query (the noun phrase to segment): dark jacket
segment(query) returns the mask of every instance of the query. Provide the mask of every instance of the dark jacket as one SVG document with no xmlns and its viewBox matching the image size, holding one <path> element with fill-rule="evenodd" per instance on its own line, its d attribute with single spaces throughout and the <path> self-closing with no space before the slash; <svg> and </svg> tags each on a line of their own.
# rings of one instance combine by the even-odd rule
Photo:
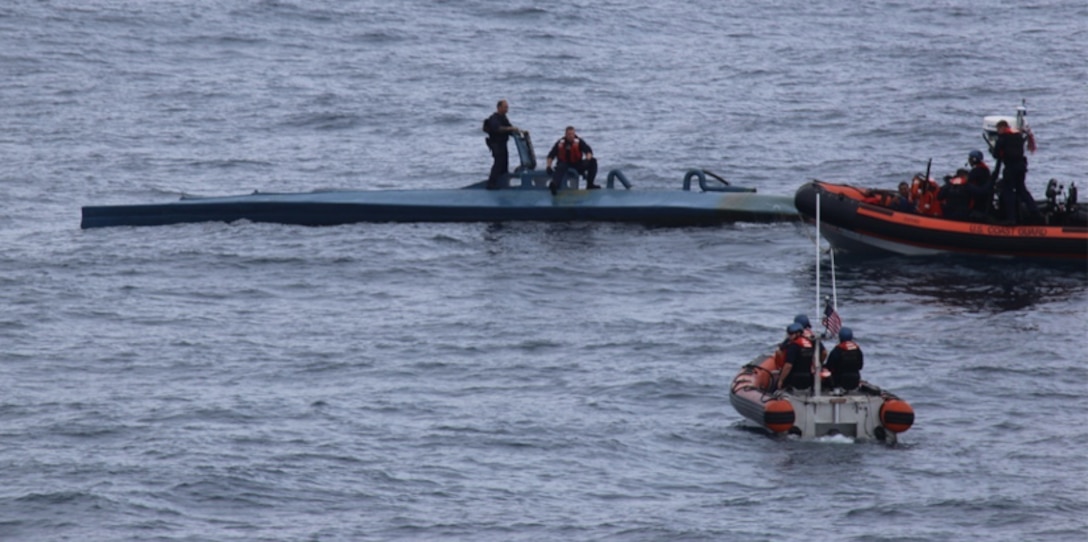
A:
<svg viewBox="0 0 1088 542">
<path fill-rule="evenodd" d="M 860 373 L 864 364 L 862 350 L 852 341 L 844 341 L 831 350 L 825 366 L 831 374 L 831 385 L 849 390 L 857 388 L 860 382 Z"/>
<path fill-rule="evenodd" d="M 512 126 L 506 115 L 495 112 L 484 121 L 483 130 L 489 134 L 488 143 L 492 148 L 499 146 L 505 148 L 509 138 L 509 131 L 501 130 Z"/>
</svg>

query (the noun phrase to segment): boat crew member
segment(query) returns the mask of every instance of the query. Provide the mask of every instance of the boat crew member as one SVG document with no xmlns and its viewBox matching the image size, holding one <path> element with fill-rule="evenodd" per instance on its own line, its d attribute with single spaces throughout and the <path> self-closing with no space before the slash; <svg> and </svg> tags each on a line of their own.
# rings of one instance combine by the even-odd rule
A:
<svg viewBox="0 0 1088 542">
<path fill-rule="evenodd" d="M 970 214 L 972 203 L 972 196 L 968 182 L 968 171 L 960 168 L 954 175 L 945 177 L 945 183 L 937 193 L 937 198 L 941 205 L 941 211 L 944 218 L 955 220 L 966 220 Z"/>
<path fill-rule="evenodd" d="M 803 328 L 803 333 L 806 338 L 814 344 L 819 349 L 821 362 L 826 359 L 828 354 L 823 344 L 815 334 L 812 329 L 811 323 L 806 314 L 799 314 L 795 316 L 794 323 L 800 324 Z"/>
<path fill-rule="evenodd" d="M 923 179 L 921 175 L 917 175 L 912 179 L 911 192 L 911 200 L 915 202 L 917 214 L 937 217 L 942 216 L 939 200 L 937 198 L 937 193 L 940 187 L 931 179 Z"/>
<path fill-rule="evenodd" d="M 520 132 L 519 128 L 513 126 L 506 116 L 509 106 L 506 100 L 497 101 L 496 112 L 486 119 L 483 124 L 483 131 L 488 134 L 486 142 L 493 156 L 493 164 L 485 187 L 490 190 L 498 189 L 503 177 L 509 173 L 509 158 L 507 145 L 510 134 Z"/>
<path fill-rule="evenodd" d="M 898 192 L 893 194 L 882 190 L 870 190 L 865 192 L 861 200 L 862 202 L 888 208 L 900 212 L 914 213 L 915 209 L 915 205 L 911 199 L 910 186 L 905 182 L 900 182 L 898 186 Z"/>
<path fill-rule="evenodd" d="M 776 378 L 780 375 L 785 364 L 786 354 L 790 344 L 796 339 L 796 333 L 803 332 L 803 326 L 799 332 L 795 327 L 799 324 L 792 322 L 786 327 L 786 336 L 781 343 L 778 344 L 774 354 L 774 363 L 773 367 L 774 371 L 769 386 L 772 390 L 779 388 Z"/>
<path fill-rule="evenodd" d="M 989 168 L 985 163 L 982 151 L 978 150 L 971 150 L 968 157 L 968 164 L 971 168 L 967 177 L 967 183 L 973 193 L 971 218 L 975 220 L 984 221 L 990 218 L 993 213 L 993 198 L 994 188 Z"/>
<path fill-rule="evenodd" d="M 915 210 L 915 205 L 911 199 L 910 188 L 909 184 L 904 181 L 899 183 L 898 188 L 898 194 L 893 199 L 889 207 L 895 211 L 913 213 Z"/>
<path fill-rule="evenodd" d="M 596 189 L 601 188 L 594 183 L 598 166 L 591 147 L 587 142 L 578 137 L 573 126 L 566 126 L 565 135 L 556 142 L 548 153 L 546 163 L 546 170 L 554 176 L 549 186 L 554 195 L 565 179 L 568 170 L 572 169 L 585 176 L 587 181 L 587 189 Z M 558 164 L 553 171 L 552 164 L 554 160 L 558 160 Z"/>
<path fill-rule="evenodd" d="M 795 322 L 790 322 L 792 323 L 786 327 L 786 337 L 778 345 L 774 354 L 774 369 L 779 372 L 783 369 L 785 361 L 786 351 L 789 345 L 793 341 L 794 336 L 791 330 Z M 772 381 L 772 388 L 776 387 Z"/>
<path fill-rule="evenodd" d="M 856 389 L 860 383 L 860 371 L 863 367 L 863 355 L 861 349 L 853 340 L 853 334 L 851 328 L 844 327 L 839 330 L 839 344 L 834 347 L 828 357 L 825 367 L 830 373 L 830 387 L 835 388 L 841 388 L 847 391 Z"/>
<path fill-rule="evenodd" d="M 1034 151 L 1034 144 L 1029 132 L 1025 134 L 1011 128 L 1007 121 L 1001 120 L 996 125 L 998 134 L 992 149 L 992 155 L 997 161 L 993 174 L 995 178 L 1003 167 L 1000 202 L 1005 220 L 1015 224 L 1019 223 L 1019 207 L 1022 203 L 1027 206 L 1029 215 L 1033 220 L 1040 219 L 1035 202 L 1025 185 L 1028 161 L 1023 152 L 1026 142 L 1030 150 Z"/>
<path fill-rule="evenodd" d="M 792 338 L 786 349 L 785 362 L 777 383 L 777 389 L 791 388 L 796 389 L 810 389 L 813 385 L 812 365 L 815 349 L 813 343 L 804 336 L 804 329 L 802 325 L 795 322 L 786 329 Z"/>
</svg>

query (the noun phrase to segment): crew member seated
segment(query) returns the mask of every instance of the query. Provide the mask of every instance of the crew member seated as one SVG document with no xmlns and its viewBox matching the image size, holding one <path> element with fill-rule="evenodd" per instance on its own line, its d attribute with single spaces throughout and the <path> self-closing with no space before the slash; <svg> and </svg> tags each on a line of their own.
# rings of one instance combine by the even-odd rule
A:
<svg viewBox="0 0 1088 542">
<path fill-rule="evenodd" d="M 972 207 L 973 199 L 967 180 L 969 171 L 960 168 L 954 175 L 945 177 L 945 182 L 937 193 L 937 199 L 939 203 L 943 218 L 955 220 L 964 220 L 968 218 Z"/>
<path fill-rule="evenodd" d="M 789 334 L 789 343 L 786 348 L 785 361 L 777 383 L 777 389 L 790 388 L 800 390 L 812 388 L 814 382 L 812 373 L 813 359 L 815 351 L 815 346 L 804 334 L 804 327 L 800 324 L 795 322 L 786 329 Z"/>
<path fill-rule="evenodd" d="M 556 142 L 548 153 L 546 163 L 546 171 L 554 175 L 549 187 L 554 195 L 562 185 L 568 171 L 572 169 L 585 176 L 587 181 L 587 189 L 596 189 L 600 188 L 595 182 L 598 166 L 591 147 L 587 142 L 578 137 L 573 126 L 568 126 L 565 130 L 565 135 Z M 552 162 L 558 158 L 558 163 L 553 171 Z"/>
<path fill-rule="evenodd" d="M 842 327 L 839 332 L 840 343 L 833 348 L 825 364 L 825 368 L 830 372 L 829 385 L 833 388 L 841 388 L 848 391 L 856 389 L 860 384 L 860 371 L 863 367 L 863 355 L 861 349 L 853 340 L 853 334 L 851 329 L 847 327 Z"/>
<path fill-rule="evenodd" d="M 897 195 L 892 200 L 889 207 L 896 211 L 912 213 L 915 209 L 914 203 L 911 199 L 910 188 L 907 182 L 900 182 L 897 188 Z"/>
<path fill-rule="evenodd" d="M 795 316 L 794 322 L 803 326 L 803 336 L 813 343 L 814 347 L 818 348 L 821 362 L 822 362 L 826 359 L 828 354 L 821 340 L 816 335 L 812 328 L 811 323 L 807 315 L 802 313 Z"/>
<path fill-rule="evenodd" d="M 984 222 L 990 220 L 994 214 L 994 186 L 989 168 L 985 162 L 983 153 L 979 150 L 972 150 L 968 157 L 968 164 L 971 168 L 968 174 L 967 181 L 968 188 L 972 193 L 972 206 L 970 217 L 973 221 Z"/>
<path fill-rule="evenodd" d="M 899 212 L 914 213 L 916 209 L 908 183 L 904 182 L 900 182 L 896 193 L 891 193 L 885 190 L 869 190 L 863 193 L 862 202 L 888 208 Z"/>
<path fill-rule="evenodd" d="M 916 175 L 912 181 L 910 193 L 911 195 L 911 200 L 915 202 L 916 208 L 916 212 L 923 215 L 939 217 L 943 215 L 937 195 L 939 189 L 938 184 L 931 179 L 925 179 L 920 175 Z"/>
</svg>

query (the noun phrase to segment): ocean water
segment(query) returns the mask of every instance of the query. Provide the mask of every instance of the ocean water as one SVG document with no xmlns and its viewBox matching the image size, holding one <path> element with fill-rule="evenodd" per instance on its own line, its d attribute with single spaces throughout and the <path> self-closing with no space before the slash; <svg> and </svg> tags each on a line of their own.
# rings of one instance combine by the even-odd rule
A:
<svg viewBox="0 0 1088 542">
<path fill-rule="evenodd" d="M 462 186 L 484 179 L 491 162 L 478 127 L 500 98 L 511 101 L 510 119 L 545 148 L 570 123 L 593 145 L 603 170 L 622 169 L 637 188 L 678 188 L 685 170 L 700 166 L 766 193 L 789 194 L 810 178 L 889 187 L 932 164 L 935 176 L 954 171 L 981 142 L 982 115 L 1009 114 L 1025 99 L 1040 151 L 1031 157 L 1028 186 L 1038 198 L 1050 177 L 1083 187 L 1088 166 L 1088 6 L 1075 1 L 889 2 L 870 4 L 822 0 L 800 6 L 704 1 L 604 1 L 543 6 L 532 2 L 200 1 L 15 0 L 0 7 L 0 371 L 0 540 L 327 541 L 392 540 L 1081 540 L 1088 531 L 1088 340 L 1088 266 L 985 260 L 836 257 L 835 282 L 840 312 L 867 353 L 864 377 L 912 403 L 917 421 L 895 447 L 833 439 L 815 442 L 768 438 L 729 406 L 728 384 L 741 365 L 770 349 L 796 313 L 816 314 L 814 229 L 798 224 L 740 224 L 709 228 L 660 228 L 607 224 L 365 224 L 320 228 L 244 223 L 79 230 L 81 205 L 167 201 L 186 194 Z M 820 291 L 831 291 L 826 258 Z"/>
</svg>

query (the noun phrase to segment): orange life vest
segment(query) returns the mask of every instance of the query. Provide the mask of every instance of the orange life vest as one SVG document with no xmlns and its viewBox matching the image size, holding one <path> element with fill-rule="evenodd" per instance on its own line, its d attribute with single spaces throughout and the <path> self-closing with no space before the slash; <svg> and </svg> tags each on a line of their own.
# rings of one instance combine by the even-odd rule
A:
<svg viewBox="0 0 1088 542">
<path fill-rule="evenodd" d="M 811 366 L 814 355 L 814 347 L 813 343 L 809 338 L 802 334 L 792 342 L 800 347 L 799 358 L 802 360 L 806 360 L 809 365 L 809 372 L 811 372 Z M 793 370 L 800 369 L 795 367 Z"/>
<path fill-rule="evenodd" d="M 911 198 L 915 202 L 917 211 L 920 214 L 931 216 L 942 216 L 940 203 L 937 199 L 937 195 L 939 188 L 935 182 L 931 180 L 927 180 L 923 181 L 920 176 L 916 176 L 913 180 L 911 190 Z"/>
<path fill-rule="evenodd" d="M 565 138 L 561 139 L 559 143 L 557 157 L 560 162 L 572 163 L 576 164 L 582 160 L 582 154 L 580 148 L 580 139 L 576 137 L 568 145 Z"/>
</svg>

